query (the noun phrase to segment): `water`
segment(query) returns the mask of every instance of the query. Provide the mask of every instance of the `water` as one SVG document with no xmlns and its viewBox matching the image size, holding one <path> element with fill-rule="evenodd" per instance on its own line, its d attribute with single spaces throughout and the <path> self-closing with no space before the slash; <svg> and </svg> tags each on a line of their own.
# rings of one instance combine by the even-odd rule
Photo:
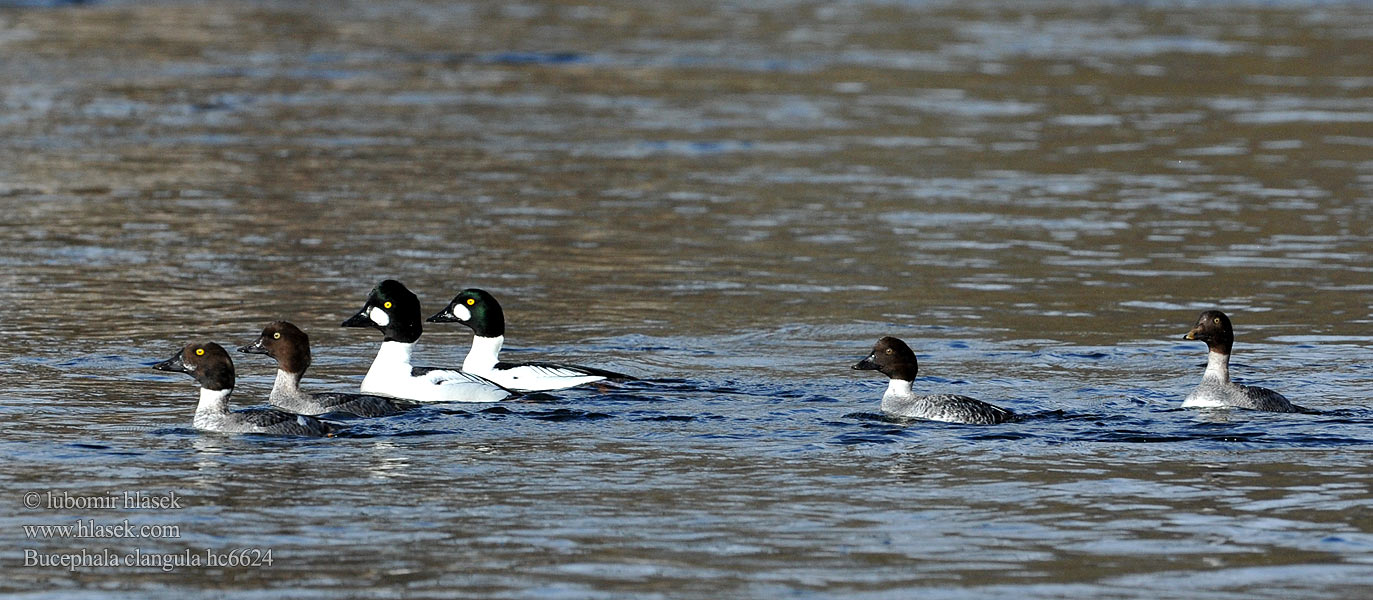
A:
<svg viewBox="0 0 1373 600">
<path fill-rule="evenodd" d="M 445 4 L 21 3 L 0 10 L 1 325 L 2 593 L 21 598 L 177 598 L 231 590 L 250 597 L 715 598 L 726 597 L 1363 598 L 1373 584 L 1373 500 L 1370 496 L 1370 226 L 1373 222 L 1373 9 L 1336 3 L 953 3 Z M 433 313 L 465 286 L 494 291 L 510 319 L 507 359 L 563 359 L 635 374 L 644 380 L 497 405 L 433 405 L 397 418 L 354 421 L 343 438 L 306 440 L 199 434 L 189 427 L 195 394 L 191 379 L 149 369 L 192 338 L 244 345 L 271 319 L 288 318 L 312 335 L 316 360 L 304 384 L 315 390 L 355 388 L 377 348 L 375 332 L 338 328 L 383 277 L 403 279 Z M 882 334 L 904 337 L 921 357 L 920 390 L 972 394 L 1030 417 L 999 428 L 892 422 L 876 413 L 882 378 L 848 370 Z M 1234 373 L 1318 412 L 1293 415 L 1181 411 L 1177 405 L 1200 378 L 1205 347 L 1181 339 L 1201 309 L 1226 309 L 1238 328 Z M 25 566 L 26 555 L 100 553 L 122 556 L 273 550 L 271 566 L 82 567 Z M 185 507 L 171 510 L 27 509 L 27 493 L 73 497 L 175 492 Z M 34 538 L 21 527 L 77 521 L 177 526 L 176 539 Z M 460 327 L 433 325 L 420 343 L 425 364 L 458 364 L 469 338 Z M 274 371 L 265 357 L 236 354 L 239 406 L 263 399 Z"/>
</svg>

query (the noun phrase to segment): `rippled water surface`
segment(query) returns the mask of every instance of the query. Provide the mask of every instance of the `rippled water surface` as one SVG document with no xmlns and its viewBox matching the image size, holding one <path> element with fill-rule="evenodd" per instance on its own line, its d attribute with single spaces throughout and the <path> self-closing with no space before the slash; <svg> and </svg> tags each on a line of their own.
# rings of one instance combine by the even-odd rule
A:
<svg viewBox="0 0 1373 600">
<path fill-rule="evenodd" d="M 1364 598 L 1373 587 L 1373 415 L 1367 407 L 1373 372 L 1373 10 L 1366 3 L 899 3 L 724 3 L 0 3 L 0 338 L 1 593 L 20 598 L 183 598 L 234 591 L 253 597 L 708 598 Z M 305 383 L 317 390 L 354 390 L 378 346 L 376 332 L 338 327 L 386 277 L 405 280 L 432 313 L 463 287 L 483 287 L 501 298 L 510 321 L 506 359 L 564 359 L 631 373 L 642 380 L 491 405 L 431 405 L 400 417 L 352 421 L 345 436 L 321 440 L 203 434 L 190 428 L 196 390 L 190 378 L 149 369 L 192 338 L 245 345 L 272 319 L 288 318 L 311 334 L 316 359 Z M 918 390 L 972 394 L 1028 416 L 996 428 L 886 420 L 877 410 L 883 379 L 849 369 L 882 334 L 905 338 L 921 356 Z M 1203 369 L 1205 347 L 1180 338 L 1203 308 L 1223 308 L 1236 323 L 1235 377 L 1280 391 L 1313 412 L 1293 415 L 1179 409 Z M 40 536 L 23 526 L 121 522 L 176 527 L 178 537 Z M 128 493 L 177 494 L 181 509 L 49 508 L 48 499 Z M 459 364 L 471 336 L 459 326 L 432 325 L 419 345 L 424 364 Z M 275 369 L 265 357 L 236 354 L 239 406 L 262 403 Z M 105 552 L 146 557 L 132 566 L 66 568 L 29 564 L 38 557 Z M 271 549 L 272 565 L 207 566 L 208 554 Z M 163 571 L 147 555 L 201 559 Z"/>
</svg>

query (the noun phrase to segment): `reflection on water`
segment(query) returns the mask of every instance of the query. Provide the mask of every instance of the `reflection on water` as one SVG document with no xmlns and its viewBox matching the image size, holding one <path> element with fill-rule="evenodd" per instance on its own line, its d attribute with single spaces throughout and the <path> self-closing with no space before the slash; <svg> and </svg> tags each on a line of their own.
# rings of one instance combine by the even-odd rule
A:
<svg viewBox="0 0 1373 600">
<path fill-rule="evenodd" d="M 0 2 L 0 176 L 3 333 L 0 480 L 12 492 L 178 491 L 190 505 L 173 515 L 6 509 L 0 527 L 10 538 L 3 592 L 97 598 L 116 588 L 152 598 L 228 587 L 279 596 L 452 594 L 467 597 L 895 597 L 917 590 L 933 597 L 1355 598 L 1373 584 L 1368 435 L 1372 122 L 1373 12 L 1360 5 L 943 4 L 342 4 L 328 8 L 250 4 Z M 469 285 L 494 291 L 507 309 L 507 360 L 564 358 L 645 378 L 494 406 L 428 406 L 395 418 L 352 421 L 339 439 L 303 440 L 204 435 L 190 429 L 194 385 L 147 368 L 192 337 L 244 344 L 270 319 L 290 318 L 313 337 L 313 389 L 353 389 L 377 349 L 374 337 L 338 327 L 380 278 L 402 278 L 432 309 Z M 876 412 L 884 382 L 847 369 L 883 334 L 908 339 L 922 359 L 917 389 L 972 394 L 1031 417 L 996 429 L 891 421 Z M 1236 322 L 1236 378 L 1280 391 L 1315 414 L 1230 414 L 1177 408 L 1204 368 L 1205 346 L 1180 340 L 1199 311 L 1220 306 Z M 270 569 L 23 568 L 20 548 L 56 553 L 108 547 L 123 553 L 272 547 L 279 558 Z M 123 518 L 181 525 L 181 539 L 25 539 L 20 525 Z M 459 364 L 470 337 L 461 328 L 432 328 L 419 345 L 426 362 Z M 274 373 L 240 360 L 237 405 L 260 403 Z"/>
</svg>

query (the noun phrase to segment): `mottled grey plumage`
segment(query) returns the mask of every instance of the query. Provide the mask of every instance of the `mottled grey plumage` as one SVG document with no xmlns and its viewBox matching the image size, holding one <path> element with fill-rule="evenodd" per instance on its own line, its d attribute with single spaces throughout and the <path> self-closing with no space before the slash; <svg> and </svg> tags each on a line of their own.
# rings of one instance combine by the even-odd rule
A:
<svg viewBox="0 0 1373 600">
<path fill-rule="evenodd" d="M 207 404 L 204 393 L 202 399 L 193 419 L 193 426 L 199 430 L 229 433 L 257 433 L 281 435 L 295 435 L 321 437 L 329 435 L 334 429 L 327 424 L 313 417 L 265 407 L 255 407 L 229 411 L 223 403 L 217 408 L 213 399 Z M 227 393 L 222 399 L 227 402 Z"/>
<path fill-rule="evenodd" d="M 1259 387 L 1242 385 L 1231 382 L 1228 369 L 1233 342 L 1233 330 L 1230 320 L 1223 312 L 1211 310 L 1201 313 L 1194 328 L 1185 335 L 1183 339 L 1205 341 L 1208 346 L 1208 362 L 1202 381 L 1196 389 L 1188 395 L 1182 404 L 1183 408 L 1240 408 L 1276 412 L 1299 412 L 1305 409 L 1292 404 L 1283 396 L 1275 391 Z"/>
<path fill-rule="evenodd" d="M 1200 385 L 1188 395 L 1182 406 L 1186 408 L 1221 407 L 1228 407 L 1277 412 L 1299 412 L 1303 409 L 1292 404 L 1282 395 L 1272 390 L 1254 386 L 1247 386 L 1220 379 L 1204 376 Z"/>
<path fill-rule="evenodd" d="M 882 337 L 875 345 L 870 355 L 851 368 L 859 370 L 876 370 L 890 377 L 889 386 L 883 396 L 880 407 L 883 412 L 897 417 L 925 419 L 946 422 L 970 424 L 998 424 L 1012 420 L 1015 416 L 1013 412 L 967 396 L 946 394 L 928 395 L 917 395 L 912 392 L 912 383 L 918 373 L 918 364 L 915 354 L 902 340 L 892 337 Z"/>
<path fill-rule="evenodd" d="M 280 383 L 284 376 L 291 376 L 283 371 L 278 371 L 278 385 L 275 384 L 268 401 L 273 405 L 292 412 L 309 415 L 344 414 L 362 417 L 378 417 L 399 414 L 414 405 L 394 399 L 374 395 L 330 392 L 310 393 L 301 391 L 298 386 L 292 387 Z"/>
<path fill-rule="evenodd" d="M 967 396 L 946 394 L 926 395 L 916 395 L 909 392 L 908 381 L 905 393 L 894 391 L 890 387 L 884 395 L 880 407 L 883 412 L 897 417 L 916 418 L 947 422 L 974 424 L 998 424 L 1012 419 L 1014 414 L 1010 411 Z"/>
</svg>

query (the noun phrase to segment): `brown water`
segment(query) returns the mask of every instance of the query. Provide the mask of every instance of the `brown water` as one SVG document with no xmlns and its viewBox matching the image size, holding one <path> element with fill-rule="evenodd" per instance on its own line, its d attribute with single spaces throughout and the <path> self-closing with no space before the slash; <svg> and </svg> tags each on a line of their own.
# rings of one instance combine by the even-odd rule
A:
<svg viewBox="0 0 1373 600">
<path fill-rule="evenodd" d="M 1373 7 L 1322 3 L 555 3 L 103 3 L 76 5 L 0 7 L 1 354 L 0 593 L 27 598 L 179 598 L 232 590 L 256 597 L 765 598 L 1364 598 L 1373 584 L 1373 474 L 1369 474 L 1373 224 Z M 557 358 L 633 373 L 645 381 L 501 405 L 435 405 L 398 418 L 353 421 L 349 436 L 319 441 L 202 434 L 190 429 L 194 384 L 148 368 L 194 337 L 243 345 L 269 320 L 287 317 L 311 334 L 317 358 L 306 383 L 317 389 L 354 389 L 377 348 L 375 333 L 337 327 L 384 277 L 405 280 L 432 313 L 468 285 L 494 291 L 509 315 L 508 359 Z M 884 381 L 847 368 L 886 334 L 906 338 L 922 357 L 921 390 L 969 393 L 1031 416 L 996 428 L 884 421 L 876 412 Z M 1237 325 L 1236 377 L 1279 390 L 1314 414 L 1222 414 L 1177 409 L 1200 376 L 1204 347 L 1179 339 L 1202 308 L 1226 309 Z M 120 555 L 272 549 L 271 567 L 25 567 L 26 555 L 100 553 Z M 175 491 L 185 508 L 149 511 L 27 508 L 27 493 L 86 496 Z M 34 537 L 22 527 L 75 522 L 177 525 L 179 538 Z M 425 363 L 458 364 L 470 337 L 458 326 L 432 326 L 420 344 Z M 237 354 L 239 406 L 262 402 L 274 371 L 265 358 Z"/>
</svg>

